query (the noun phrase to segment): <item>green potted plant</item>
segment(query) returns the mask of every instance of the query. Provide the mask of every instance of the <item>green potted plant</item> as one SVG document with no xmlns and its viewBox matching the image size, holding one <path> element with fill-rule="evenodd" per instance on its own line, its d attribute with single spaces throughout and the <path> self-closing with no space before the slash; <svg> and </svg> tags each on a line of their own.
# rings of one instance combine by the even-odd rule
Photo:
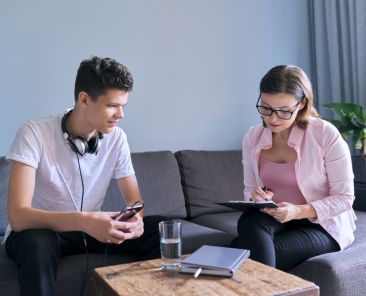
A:
<svg viewBox="0 0 366 296">
<path fill-rule="evenodd" d="M 357 104 L 351 103 L 325 103 L 323 106 L 332 110 L 338 115 L 339 119 L 337 120 L 328 120 L 336 126 L 345 140 L 351 145 L 352 161 L 353 168 L 355 179 L 354 177 L 355 185 L 355 193 L 356 197 L 363 197 L 361 198 L 356 198 L 354 208 L 362 208 L 366 207 L 366 184 L 366 161 L 365 157 L 366 153 L 366 109 Z"/>
<path fill-rule="evenodd" d="M 365 158 L 366 152 L 366 110 L 361 106 L 357 104 L 351 103 L 327 103 L 323 105 L 323 106 L 332 110 L 339 116 L 340 120 L 328 120 L 336 126 L 346 141 L 351 141 L 353 144 L 356 152 L 360 152 L 361 156 Z"/>
</svg>

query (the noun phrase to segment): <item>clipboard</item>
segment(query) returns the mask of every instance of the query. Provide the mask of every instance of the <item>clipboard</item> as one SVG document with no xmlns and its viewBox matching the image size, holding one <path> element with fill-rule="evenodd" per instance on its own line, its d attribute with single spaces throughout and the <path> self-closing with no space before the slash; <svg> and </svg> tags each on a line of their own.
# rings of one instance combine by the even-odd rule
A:
<svg viewBox="0 0 366 296">
<path fill-rule="evenodd" d="M 269 201 L 236 201 L 220 202 L 216 202 L 214 203 L 220 205 L 224 206 L 241 211 L 245 211 L 252 208 L 258 209 L 267 208 L 276 208 L 278 207 L 276 203 L 271 200 Z"/>
</svg>

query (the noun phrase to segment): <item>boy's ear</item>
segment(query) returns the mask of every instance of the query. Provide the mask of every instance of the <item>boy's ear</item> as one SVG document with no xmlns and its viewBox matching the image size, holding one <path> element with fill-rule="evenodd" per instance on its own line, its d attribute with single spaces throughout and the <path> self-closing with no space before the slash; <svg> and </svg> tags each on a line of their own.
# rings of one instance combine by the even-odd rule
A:
<svg viewBox="0 0 366 296">
<path fill-rule="evenodd" d="M 78 95 L 78 99 L 77 102 L 83 105 L 84 104 L 88 104 L 89 94 L 88 96 L 87 92 L 83 91 L 80 91 Z"/>
</svg>

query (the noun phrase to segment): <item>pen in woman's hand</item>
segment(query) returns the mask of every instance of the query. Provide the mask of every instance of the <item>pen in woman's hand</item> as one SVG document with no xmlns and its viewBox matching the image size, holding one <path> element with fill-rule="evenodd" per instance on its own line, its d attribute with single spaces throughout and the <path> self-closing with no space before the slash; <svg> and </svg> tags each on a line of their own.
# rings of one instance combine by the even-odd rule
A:
<svg viewBox="0 0 366 296">
<path fill-rule="evenodd" d="M 261 189 L 266 193 L 271 190 L 266 186 L 263 186 Z"/>
<path fill-rule="evenodd" d="M 269 187 L 265 186 L 261 187 L 261 188 L 267 195 L 267 193 L 272 191 L 271 190 Z M 268 201 L 270 199 L 267 198 L 264 200 Z"/>
</svg>

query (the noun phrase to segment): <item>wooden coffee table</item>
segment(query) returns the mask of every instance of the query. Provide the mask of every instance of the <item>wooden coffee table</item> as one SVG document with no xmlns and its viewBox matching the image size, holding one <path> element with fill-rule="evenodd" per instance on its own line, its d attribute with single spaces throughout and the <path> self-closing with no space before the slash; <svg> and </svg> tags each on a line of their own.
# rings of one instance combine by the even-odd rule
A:
<svg viewBox="0 0 366 296">
<path fill-rule="evenodd" d="M 104 267 L 95 269 L 92 274 L 92 287 L 93 295 L 97 296 L 126 295 L 149 295 L 153 296 L 162 295 L 179 295 L 183 296 L 206 295 L 223 295 L 227 296 L 244 295 L 319 295 L 319 288 L 313 283 L 302 279 L 298 277 L 267 266 L 252 260 L 247 260 L 235 274 L 233 278 L 226 278 L 200 275 L 196 280 L 189 274 L 181 274 L 175 271 L 162 271 L 160 267 L 160 259 Z"/>
</svg>

